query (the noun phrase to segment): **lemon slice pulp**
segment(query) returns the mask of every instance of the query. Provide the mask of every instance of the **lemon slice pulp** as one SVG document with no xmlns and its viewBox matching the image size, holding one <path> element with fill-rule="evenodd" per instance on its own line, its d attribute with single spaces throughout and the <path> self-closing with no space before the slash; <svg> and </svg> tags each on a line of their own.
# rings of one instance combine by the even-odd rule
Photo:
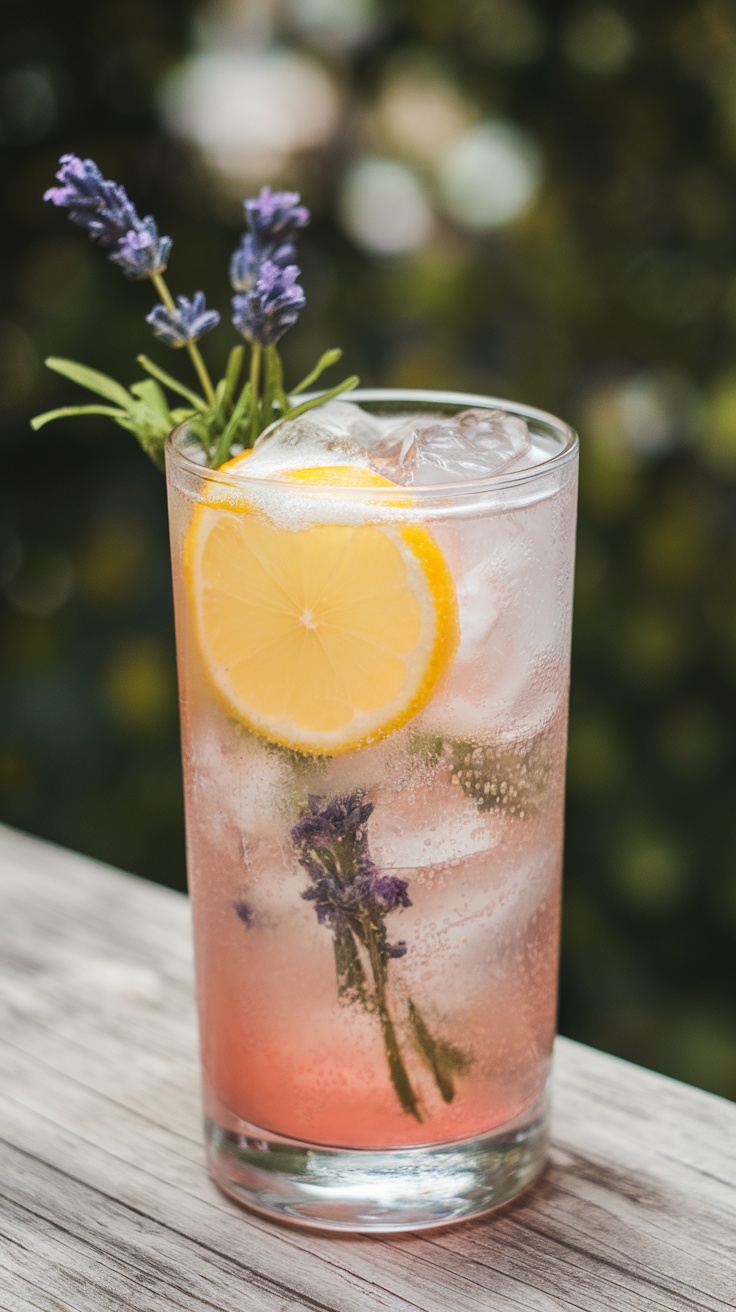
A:
<svg viewBox="0 0 736 1312">
<path fill-rule="evenodd" d="M 452 577 L 432 534 L 423 525 L 371 522 L 370 503 L 355 511 L 359 522 L 335 524 L 320 522 L 292 530 L 275 524 L 256 506 L 212 500 L 196 506 L 185 547 L 184 564 L 188 598 L 199 648 L 209 680 L 230 713 L 248 728 L 271 741 L 306 754 L 338 754 L 364 746 L 399 728 L 425 706 L 450 664 L 458 643 L 457 605 Z M 357 467 L 336 466 L 289 471 L 284 481 L 334 486 L 394 487 L 385 477 Z M 244 453 L 226 465 L 229 472 L 250 453 Z"/>
</svg>

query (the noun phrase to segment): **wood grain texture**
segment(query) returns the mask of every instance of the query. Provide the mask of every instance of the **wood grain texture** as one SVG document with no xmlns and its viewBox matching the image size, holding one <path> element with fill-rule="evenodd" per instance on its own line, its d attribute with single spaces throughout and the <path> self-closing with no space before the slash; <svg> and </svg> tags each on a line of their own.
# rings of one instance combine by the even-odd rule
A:
<svg viewBox="0 0 736 1312">
<path fill-rule="evenodd" d="M 556 1056 L 554 1144 L 550 1168 L 530 1193 L 494 1217 L 432 1234 L 381 1239 L 321 1237 L 252 1217 L 220 1194 L 204 1173 L 187 899 L 27 837 L 0 828 L 0 1312 L 410 1312 L 558 1312 L 683 1312 L 736 1309 L 736 1106 L 571 1042 L 559 1039 Z"/>
</svg>

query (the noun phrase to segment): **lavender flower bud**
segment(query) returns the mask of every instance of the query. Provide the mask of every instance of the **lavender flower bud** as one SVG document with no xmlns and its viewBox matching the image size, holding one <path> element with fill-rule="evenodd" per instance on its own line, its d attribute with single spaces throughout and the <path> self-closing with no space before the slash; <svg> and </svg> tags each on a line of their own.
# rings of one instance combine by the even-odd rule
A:
<svg viewBox="0 0 736 1312">
<path fill-rule="evenodd" d="M 297 282 L 300 272 L 296 265 L 289 265 L 282 269 L 267 259 L 260 268 L 255 288 L 251 291 L 232 298 L 233 312 L 232 321 L 237 330 L 250 342 L 264 347 L 274 345 L 297 320 L 300 311 L 307 301 L 304 292 Z"/>
<path fill-rule="evenodd" d="M 408 894 L 408 881 L 398 876 L 388 875 L 382 875 L 375 867 L 370 879 L 370 894 L 377 904 L 387 913 L 400 907 L 408 909 L 412 904 Z"/>
<path fill-rule="evenodd" d="M 252 926 L 254 918 L 254 913 L 252 908 L 245 898 L 241 896 L 231 906 L 243 924 L 248 928 Z"/>
<path fill-rule="evenodd" d="M 146 318 L 157 338 L 172 347 L 183 347 L 190 343 L 195 342 L 205 333 L 216 327 L 221 320 L 218 311 L 206 309 L 205 293 L 197 291 L 191 300 L 180 294 L 176 299 L 177 308 L 173 311 L 161 304 L 155 306 Z"/>
<path fill-rule="evenodd" d="M 358 830 L 366 824 L 374 809 L 373 803 L 363 801 L 363 794 L 359 791 L 332 799 L 327 805 L 323 807 L 323 798 L 318 795 L 310 795 L 308 799 L 308 812 L 292 827 L 291 836 L 294 843 L 304 854 L 311 849 L 326 848 L 345 838 L 358 839 Z"/>
<path fill-rule="evenodd" d="M 243 203 L 248 227 L 261 246 L 268 243 L 276 245 L 294 235 L 297 230 L 306 226 L 310 218 L 309 209 L 299 204 L 300 198 L 299 193 L 283 192 L 272 192 L 268 186 L 262 188 L 258 198 L 250 198 Z"/>
<path fill-rule="evenodd" d="M 258 197 L 244 201 L 246 221 L 249 230 L 244 236 L 230 263 L 230 279 L 235 292 L 246 293 L 254 291 L 264 264 L 269 262 L 284 270 L 296 261 L 296 248 L 293 240 L 298 229 L 304 227 L 309 221 L 309 211 L 298 203 L 300 199 L 299 194 L 287 192 L 273 193 L 265 186 Z"/>
<path fill-rule="evenodd" d="M 167 236 L 159 237 L 156 224 L 151 216 L 146 216 L 141 222 L 141 229 L 128 231 L 108 258 L 122 269 L 125 275 L 132 279 L 145 279 L 162 272 L 166 268 L 173 241 Z"/>
<path fill-rule="evenodd" d="M 109 252 L 108 258 L 119 266 L 128 277 L 136 279 L 148 278 L 165 270 L 172 243 L 169 237 L 160 237 L 154 219 L 147 215 L 142 221 L 123 187 L 103 177 L 94 161 L 69 154 L 61 157 L 57 179 L 63 185 L 48 189 L 43 197 L 58 207 L 68 208 L 70 221 L 85 229 L 92 240 Z"/>
<path fill-rule="evenodd" d="M 293 242 L 287 241 L 275 245 L 271 244 L 262 248 L 251 233 L 246 233 L 243 237 L 239 248 L 234 252 L 230 262 L 230 279 L 233 289 L 237 292 L 250 292 L 255 288 L 261 268 L 266 259 L 282 268 L 294 263 L 296 256 L 296 248 Z"/>
</svg>

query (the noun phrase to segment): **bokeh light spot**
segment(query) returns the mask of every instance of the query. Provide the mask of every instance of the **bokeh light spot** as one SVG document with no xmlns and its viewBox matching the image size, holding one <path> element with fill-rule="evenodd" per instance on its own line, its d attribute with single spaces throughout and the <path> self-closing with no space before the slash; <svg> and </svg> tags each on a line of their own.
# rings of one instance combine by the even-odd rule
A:
<svg viewBox="0 0 736 1312">
<path fill-rule="evenodd" d="M 113 520 L 103 524 L 80 559 L 78 566 L 78 582 L 80 593 L 92 601 L 118 603 L 135 594 L 147 582 L 146 559 L 149 549 L 145 531 L 140 525 Z"/>
<path fill-rule="evenodd" d="M 584 432 L 597 443 L 612 453 L 631 454 L 638 458 L 651 458 L 663 455 L 691 439 L 695 430 L 699 401 L 690 380 L 673 370 L 663 372 L 634 374 L 617 382 L 608 382 L 591 392 L 586 399 Z"/>
<path fill-rule="evenodd" d="M 344 177 L 339 200 L 339 214 L 346 231 L 360 245 L 372 252 L 388 255 L 412 251 L 425 243 L 432 230 L 432 214 L 417 177 L 409 167 L 397 161 L 378 157 L 367 157 L 355 164 Z"/>
<path fill-rule="evenodd" d="M 37 350 L 32 338 L 21 326 L 9 320 L 0 321 L 0 408 L 10 408 L 22 404 L 28 396 L 40 371 L 40 362 Z"/>
<path fill-rule="evenodd" d="M 616 863 L 616 891 L 628 906 L 642 912 L 655 914 L 675 909 L 687 891 L 687 869 L 684 853 L 669 834 L 645 832 L 630 834 L 624 841 Z"/>
<path fill-rule="evenodd" d="M 24 615 L 38 617 L 49 616 L 62 609 L 73 593 L 75 585 L 75 571 L 71 560 L 63 551 L 35 548 L 24 556 L 17 571 L 5 585 L 5 593 L 13 608 Z"/>
<path fill-rule="evenodd" d="M 424 63 L 399 69 L 388 78 L 378 99 L 377 120 L 379 129 L 390 147 L 414 160 L 429 164 L 436 164 L 456 140 L 463 135 L 478 117 L 478 112 L 443 75 L 441 70 L 434 63 Z"/>
<path fill-rule="evenodd" d="M 702 452 L 707 462 L 716 469 L 725 473 L 733 473 L 736 469 L 736 371 L 729 371 L 716 379 L 708 397 L 705 415 Z"/>
<path fill-rule="evenodd" d="M 576 67 L 588 73 L 599 75 L 613 75 L 625 70 L 630 63 L 636 48 L 636 34 L 628 20 L 618 9 L 604 4 L 595 4 L 578 9 L 570 19 L 563 34 L 563 49 L 569 61 Z"/>
<path fill-rule="evenodd" d="M 359 47 L 370 35 L 378 22 L 377 0 L 286 0 L 286 14 L 299 32 L 311 41 L 329 50 L 347 51 Z"/>
<path fill-rule="evenodd" d="M 542 179 L 542 162 L 540 152 L 531 136 L 514 125 L 503 121 L 486 121 L 471 128 L 448 149 L 440 164 L 439 179 L 445 207 L 452 217 L 469 229 L 490 230 L 506 226 L 525 212 L 536 198 Z"/>
<path fill-rule="evenodd" d="M 145 734 L 157 732 L 169 719 L 173 704 L 173 671 L 159 643 L 154 638 L 140 638 L 123 644 L 112 659 L 105 680 L 105 693 L 107 704 L 114 719 L 133 732 Z"/>
<path fill-rule="evenodd" d="M 545 33 L 541 17 L 529 0 L 483 0 L 474 7 L 470 22 L 471 35 L 480 48 L 493 62 L 512 67 L 529 65 L 537 60 L 541 54 L 545 43 Z"/>
<path fill-rule="evenodd" d="M 333 77 L 313 58 L 294 50 L 203 50 L 184 63 L 166 80 L 162 93 L 162 111 L 167 125 L 174 135 L 188 139 L 200 147 L 208 163 L 219 173 L 240 179 L 266 178 L 283 171 L 292 155 L 323 145 L 336 129 L 340 101 Z"/>
</svg>

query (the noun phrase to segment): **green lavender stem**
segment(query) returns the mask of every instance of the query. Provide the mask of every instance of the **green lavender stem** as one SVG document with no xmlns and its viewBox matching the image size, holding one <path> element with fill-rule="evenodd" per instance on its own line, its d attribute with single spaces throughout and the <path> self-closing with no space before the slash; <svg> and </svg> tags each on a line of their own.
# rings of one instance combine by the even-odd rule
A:
<svg viewBox="0 0 736 1312">
<path fill-rule="evenodd" d="M 455 1096 L 455 1077 L 466 1072 L 470 1064 L 469 1059 L 462 1051 L 446 1041 L 434 1038 L 413 1001 L 408 999 L 409 1019 L 416 1045 L 422 1058 L 432 1075 L 442 1098 L 447 1103 L 452 1102 Z"/>
<path fill-rule="evenodd" d="M 250 447 L 254 445 L 259 432 L 259 393 L 261 358 L 262 347 L 253 341 L 251 349 L 250 374 L 251 416 L 251 424 Z"/>
<path fill-rule="evenodd" d="M 398 1040 L 388 1004 L 387 991 L 386 969 L 377 946 L 372 928 L 366 917 L 362 917 L 364 932 L 364 941 L 367 948 L 374 980 L 375 996 L 392 1083 L 403 1109 L 421 1123 L 423 1118 L 400 1051 Z"/>
</svg>

